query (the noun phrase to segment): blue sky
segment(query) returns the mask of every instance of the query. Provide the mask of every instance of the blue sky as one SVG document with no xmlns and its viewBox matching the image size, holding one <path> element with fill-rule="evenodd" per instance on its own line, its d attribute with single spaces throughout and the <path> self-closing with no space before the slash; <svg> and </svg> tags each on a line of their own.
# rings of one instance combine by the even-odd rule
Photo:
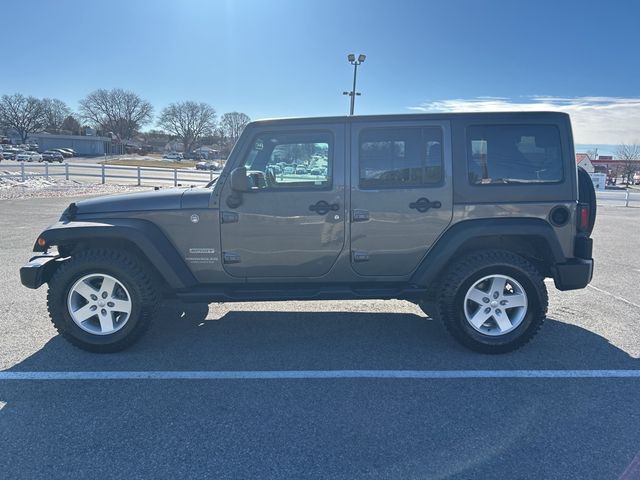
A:
<svg viewBox="0 0 640 480">
<path fill-rule="evenodd" d="M 22 0 L 2 3 L 4 55 L 0 94 L 20 92 L 41 97 L 58 97 L 76 109 L 78 99 L 97 88 L 120 87 L 133 90 L 154 104 L 157 112 L 172 101 L 193 100 L 209 102 L 221 113 L 238 109 L 254 118 L 345 114 L 349 103 L 340 93 L 350 88 L 352 68 L 345 59 L 347 53 L 366 53 L 367 59 L 359 70 L 357 113 L 365 114 L 422 111 L 537 108 L 565 110 L 572 114 L 578 143 L 600 144 L 640 139 L 640 64 L 637 60 L 639 2 L 552 1 L 462 0 L 421 1 L 327 0 L 212 0 L 45 1 Z"/>
</svg>

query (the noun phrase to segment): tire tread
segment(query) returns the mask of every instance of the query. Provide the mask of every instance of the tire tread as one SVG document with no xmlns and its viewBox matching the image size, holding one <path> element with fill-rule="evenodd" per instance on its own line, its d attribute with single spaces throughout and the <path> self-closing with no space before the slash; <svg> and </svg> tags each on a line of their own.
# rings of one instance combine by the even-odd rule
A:
<svg viewBox="0 0 640 480">
<path fill-rule="evenodd" d="M 518 349 L 530 341 L 540 329 L 545 319 L 548 306 L 548 295 L 544 282 L 544 278 L 533 264 L 521 256 L 507 250 L 481 250 L 469 254 L 455 261 L 444 275 L 436 305 L 438 315 L 447 330 L 455 339 L 468 348 L 483 353 L 504 353 Z M 469 277 L 481 269 L 501 265 L 518 269 L 525 273 L 535 288 L 538 299 L 537 312 L 533 312 L 534 316 L 533 322 L 522 335 L 505 344 L 494 344 L 482 343 L 469 336 L 461 327 L 457 321 L 458 313 L 455 299 L 459 292 L 460 288 Z"/>
<path fill-rule="evenodd" d="M 58 333 L 76 347 L 93 352 L 104 353 L 116 352 L 126 349 L 138 340 L 149 328 L 152 320 L 156 313 L 160 299 L 158 286 L 156 280 L 150 275 L 144 265 L 133 256 L 124 251 L 105 248 L 92 248 L 80 252 L 72 256 L 71 260 L 64 262 L 55 272 L 49 282 L 49 287 L 47 295 L 47 307 L 52 322 Z M 91 344 L 76 337 L 66 328 L 64 314 L 66 307 L 66 292 L 61 291 L 70 270 L 81 264 L 99 264 L 105 262 L 114 267 L 123 270 L 134 279 L 135 283 L 141 294 L 140 318 L 135 327 L 128 335 L 114 343 L 102 344 Z"/>
</svg>

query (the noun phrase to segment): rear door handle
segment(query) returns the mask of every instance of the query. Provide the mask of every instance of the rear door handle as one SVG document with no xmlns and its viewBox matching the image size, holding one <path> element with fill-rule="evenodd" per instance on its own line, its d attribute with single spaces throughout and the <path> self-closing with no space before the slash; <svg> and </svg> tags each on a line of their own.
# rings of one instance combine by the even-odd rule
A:
<svg viewBox="0 0 640 480">
<path fill-rule="evenodd" d="M 423 213 L 427 212 L 430 208 L 441 208 L 442 205 L 440 201 L 436 201 L 430 202 L 427 198 L 423 197 L 414 202 L 410 203 L 409 207 L 412 209 L 416 209 L 419 212 Z"/>
<path fill-rule="evenodd" d="M 338 211 L 340 207 L 337 203 L 330 204 L 322 199 L 315 204 L 309 206 L 309 210 L 316 213 L 320 215 L 324 215 L 332 211 Z"/>
</svg>

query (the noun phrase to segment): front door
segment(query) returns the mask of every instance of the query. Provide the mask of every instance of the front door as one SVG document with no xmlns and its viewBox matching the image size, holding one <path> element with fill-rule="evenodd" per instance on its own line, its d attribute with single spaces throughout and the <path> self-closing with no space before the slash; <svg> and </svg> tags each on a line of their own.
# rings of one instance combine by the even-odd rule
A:
<svg viewBox="0 0 640 480">
<path fill-rule="evenodd" d="M 328 273 L 345 245 L 344 178 L 344 124 L 333 124 L 317 128 L 289 130 L 275 127 L 271 130 L 254 134 L 239 166 L 246 166 L 252 191 L 241 194 L 241 204 L 236 207 L 231 201 L 231 208 L 225 201 L 232 192 L 228 181 L 223 188 L 221 200 L 221 240 L 224 269 L 232 276 L 247 278 L 286 277 L 318 277 Z"/>
<path fill-rule="evenodd" d="M 390 122 L 363 123 L 357 122 L 352 125 L 351 140 L 351 258 L 353 268 L 359 275 L 392 276 L 407 276 L 418 266 L 428 250 L 449 224 L 452 216 L 451 151 L 450 128 L 448 122 Z"/>
</svg>

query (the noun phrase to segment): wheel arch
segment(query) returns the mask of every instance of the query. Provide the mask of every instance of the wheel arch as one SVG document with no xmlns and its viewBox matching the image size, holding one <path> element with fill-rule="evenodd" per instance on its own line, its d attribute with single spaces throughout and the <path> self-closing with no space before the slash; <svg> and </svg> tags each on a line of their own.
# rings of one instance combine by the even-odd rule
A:
<svg viewBox="0 0 640 480">
<path fill-rule="evenodd" d="M 506 218 L 502 219 L 489 219 L 467 220 L 455 224 L 441 236 L 424 258 L 412 277 L 412 283 L 429 288 L 442 274 L 450 263 L 461 255 L 480 250 L 491 249 L 499 249 L 509 251 L 522 256 L 534 264 L 545 278 L 553 275 L 552 268 L 556 263 L 564 263 L 566 260 L 559 242 L 552 227 L 545 220 L 534 218 Z"/>
<path fill-rule="evenodd" d="M 196 279 L 165 234 L 154 224 L 146 220 L 130 219 L 115 219 L 113 220 L 100 220 L 99 222 L 83 221 L 59 222 L 41 233 L 34 247 L 34 251 L 45 252 L 50 246 L 57 246 L 61 255 L 66 256 L 72 255 L 80 249 L 99 248 L 119 249 L 132 253 L 145 261 L 166 284 L 169 288 L 175 290 L 187 288 L 196 284 Z M 44 240 L 44 246 L 40 245 Z"/>
</svg>

